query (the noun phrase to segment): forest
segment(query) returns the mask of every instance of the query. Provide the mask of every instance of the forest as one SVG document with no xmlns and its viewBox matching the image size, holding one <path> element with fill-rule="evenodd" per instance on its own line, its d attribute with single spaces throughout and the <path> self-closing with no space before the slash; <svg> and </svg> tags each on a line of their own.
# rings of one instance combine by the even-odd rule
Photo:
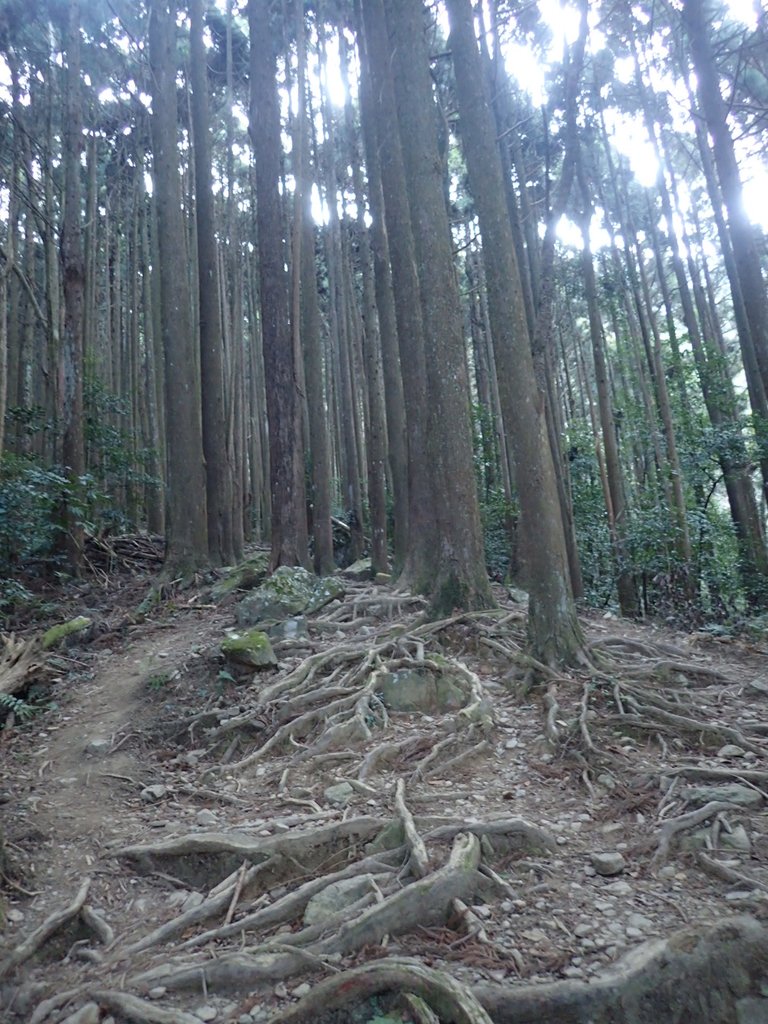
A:
<svg viewBox="0 0 768 1024">
<path fill-rule="evenodd" d="M 750 0 L 0 0 L 0 748 L 11 815 L 0 828 L 0 1007 L 13 1019 L 46 1022 L 434 1022 L 763 1020 L 768 936 L 761 923 L 768 886 L 766 659 L 768 641 L 768 9 Z M 742 988 L 726 971 L 705 999 L 698 984 L 716 960 L 745 962 Z M 689 923 L 700 926 L 694 952 L 652 946 Z M 609 942 L 594 919 L 605 899 L 624 922 Z M 722 920 L 723 897 L 756 915 Z M 45 879 L 52 843 L 68 853 Z M 620 960 L 635 939 L 650 940 L 635 960 Z M 514 942 L 501 918 L 522 919 Z"/>
</svg>

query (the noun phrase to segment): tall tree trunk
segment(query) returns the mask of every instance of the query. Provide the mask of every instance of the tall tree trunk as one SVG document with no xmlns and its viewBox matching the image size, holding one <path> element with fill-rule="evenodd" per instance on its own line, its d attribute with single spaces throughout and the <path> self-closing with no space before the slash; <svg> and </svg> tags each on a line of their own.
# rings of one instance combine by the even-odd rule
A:
<svg viewBox="0 0 768 1024">
<path fill-rule="evenodd" d="M 428 412 L 428 447 L 432 461 L 432 499 L 436 511 L 437 533 L 432 539 L 437 557 L 430 592 L 432 614 L 443 616 L 458 608 L 484 608 L 493 603 L 484 562 L 483 542 L 473 463 L 468 379 L 462 316 L 453 258 L 451 237 L 443 190 L 443 172 L 439 149 L 421 0 L 392 0 L 387 7 L 398 121 L 412 225 L 424 329 Z"/>
<path fill-rule="evenodd" d="M 283 222 L 279 187 L 280 176 L 281 132 L 275 56 L 270 28 L 270 0 L 249 0 L 248 11 L 250 34 L 250 133 L 254 154 L 256 186 L 262 338 L 269 436 L 271 499 L 271 567 L 308 564 L 307 529 L 299 394 L 297 387 L 297 369 L 289 322 L 289 305 Z"/>
<path fill-rule="evenodd" d="M 741 178 L 733 141 L 728 124 L 728 107 L 720 91 L 719 77 L 707 24 L 708 5 L 701 0 L 683 0 L 683 22 L 688 34 L 702 112 L 712 139 L 712 148 L 728 217 L 728 225 L 738 283 L 731 281 L 732 290 L 740 291 L 746 314 L 749 338 L 743 340 L 754 350 L 764 391 L 768 396 L 768 299 L 753 227 L 744 208 Z M 713 205 L 717 204 L 718 196 L 711 196 Z"/>
<path fill-rule="evenodd" d="M 405 562 L 408 540 L 408 476 L 406 418 L 391 270 L 382 189 L 377 128 L 364 40 L 362 36 L 362 15 L 357 1 L 358 23 L 361 27 L 360 47 L 363 70 L 360 79 L 361 118 L 368 183 L 368 200 L 372 221 L 370 230 L 377 312 L 383 369 L 387 432 L 387 447 L 392 488 L 394 525 L 393 529 L 394 569 L 397 574 Z"/>
<path fill-rule="evenodd" d="M 297 80 L 298 95 L 296 135 L 296 223 L 294 227 L 299 253 L 294 249 L 294 274 L 299 273 L 301 306 L 300 317 L 308 425 L 308 448 L 310 458 L 313 554 L 313 563 L 317 575 L 328 575 L 335 570 L 331 516 L 331 472 L 322 351 L 322 332 L 318 298 L 314 224 L 311 199 L 313 178 L 309 168 L 310 142 L 314 141 L 307 101 L 306 54 L 303 0 L 295 4 L 298 45 Z"/>
<path fill-rule="evenodd" d="M 364 0 L 362 7 L 366 48 L 372 87 L 371 92 L 376 104 L 376 120 L 384 209 L 395 302 L 395 309 L 407 428 L 408 462 L 408 547 L 400 578 L 418 591 L 428 591 L 434 578 L 436 549 L 434 543 L 437 511 L 431 492 L 431 464 L 427 449 L 427 380 L 423 320 L 402 149 L 398 128 L 392 72 L 392 53 L 388 38 L 382 0 Z"/>
<path fill-rule="evenodd" d="M 63 151 L 65 187 L 65 203 L 62 227 L 61 252 L 65 311 L 64 332 L 61 356 L 61 403 L 62 459 L 71 492 L 63 497 L 62 507 L 65 551 L 70 570 L 79 574 L 83 548 L 83 529 L 75 512 L 77 494 L 85 468 L 83 400 L 84 259 L 82 233 L 80 166 L 82 126 L 82 110 L 80 80 L 80 0 L 68 0 L 65 49 L 67 61 Z"/>
<path fill-rule="evenodd" d="M 527 580 L 530 591 L 529 634 L 534 656 L 550 664 L 574 662 L 584 648 L 571 588 L 566 543 L 546 419 L 546 399 L 536 382 L 526 314 L 511 227 L 505 210 L 502 168 L 497 148 L 495 128 L 485 88 L 474 29 L 471 0 L 447 0 L 452 25 L 450 42 L 453 54 L 463 147 L 482 236 L 490 319 L 504 422 L 513 444 L 519 498 L 524 525 Z"/>
<path fill-rule="evenodd" d="M 582 221 L 583 248 L 582 253 L 582 267 L 587 301 L 598 402 L 602 432 L 608 488 L 610 492 L 611 507 L 615 529 L 614 544 L 617 572 L 617 585 L 619 601 L 622 614 L 633 617 L 639 613 L 638 594 L 634 578 L 627 564 L 626 537 L 629 512 L 626 501 L 608 375 L 604 347 L 603 328 L 598 301 L 596 277 L 590 243 L 591 201 L 583 169 L 579 166 L 579 176 L 585 212 Z"/>
<path fill-rule="evenodd" d="M 160 316 L 165 368 L 165 408 L 167 461 L 166 575 L 187 575 L 208 562 L 207 524 L 197 347 L 193 329 L 189 280 L 178 161 L 176 71 L 176 0 L 153 0 L 150 10 L 150 61 L 153 85 L 152 137 L 158 229 L 157 233 L 160 274 Z"/>
<path fill-rule="evenodd" d="M 203 38 L 203 0 L 189 0 L 191 57 L 190 68 L 192 91 L 191 107 L 194 137 L 195 203 L 197 222 L 197 252 L 203 447 L 205 463 L 208 549 L 212 564 L 228 565 L 237 561 L 243 552 L 235 550 L 232 449 L 228 437 L 224 390 L 223 337 L 212 185 L 210 126 L 207 78 L 207 58 Z"/>
</svg>

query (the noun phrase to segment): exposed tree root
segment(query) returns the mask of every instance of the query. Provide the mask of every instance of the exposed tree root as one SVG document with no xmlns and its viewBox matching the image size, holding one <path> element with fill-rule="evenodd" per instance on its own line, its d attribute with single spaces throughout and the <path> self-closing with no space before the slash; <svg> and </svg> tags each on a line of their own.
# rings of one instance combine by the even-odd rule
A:
<svg viewBox="0 0 768 1024">
<path fill-rule="evenodd" d="M 768 885 L 767 885 L 745 873 L 736 870 L 732 867 L 711 857 L 703 851 L 699 851 L 697 855 L 697 861 L 704 871 L 714 877 L 731 884 L 737 884 L 766 893 L 768 893 Z"/>
<path fill-rule="evenodd" d="M 15 949 L 5 960 L 0 963 L 0 980 L 6 978 L 10 973 L 40 950 L 50 937 L 62 927 L 79 915 L 84 904 L 90 887 L 91 879 L 87 877 L 83 882 L 74 900 L 65 908 L 52 914 L 22 942 Z"/>
<path fill-rule="evenodd" d="M 483 984 L 471 989 L 495 1024 L 615 1024 L 678 1024 L 682 1023 L 731 1024 L 736 1020 L 756 1019 L 737 1014 L 738 999 L 758 994 L 768 966 L 768 930 L 751 917 L 743 916 L 728 919 L 710 929 L 692 928 L 676 933 L 666 940 L 653 940 L 632 951 L 614 967 L 590 982 L 565 981 L 544 985 L 511 986 Z"/>
<path fill-rule="evenodd" d="M 109 1010 L 119 1014 L 127 1020 L 139 1024 L 200 1024 L 200 1018 L 175 1008 L 167 1009 L 159 1006 L 155 1003 L 147 1001 L 126 993 L 110 990 L 93 990 L 89 994 L 92 999 Z"/>
<path fill-rule="evenodd" d="M 701 807 L 664 822 L 660 830 L 657 849 L 651 861 L 655 864 L 659 864 L 665 861 L 669 853 L 672 840 L 681 832 L 698 825 L 722 811 L 741 809 L 735 804 L 719 801 L 712 801 Z"/>
<path fill-rule="evenodd" d="M 304 911 L 310 899 L 329 885 L 348 878 L 365 875 L 372 871 L 391 870 L 401 864 L 406 852 L 404 846 L 365 858 L 339 870 L 309 881 L 267 906 L 256 910 L 235 921 L 193 937 L 178 945 L 177 949 L 187 949 L 260 929 L 265 929 L 291 921 Z"/>
<path fill-rule="evenodd" d="M 161 966 L 134 978 L 133 983 L 142 990 L 159 984 L 167 988 L 193 988 L 203 983 L 207 989 L 241 988 L 258 982 L 294 976 L 307 966 L 307 953 L 312 964 L 354 952 L 365 946 L 378 944 L 387 935 L 410 931 L 419 926 L 441 924 L 447 920 L 453 898 L 471 899 L 484 883 L 478 871 L 480 860 L 480 841 L 470 833 L 461 833 L 456 837 L 447 865 L 395 892 L 340 926 L 329 936 L 321 939 L 318 934 L 324 928 L 310 928 L 282 939 L 279 948 L 269 942 L 252 953 L 223 955 L 214 962 L 207 961 L 177 967 Z M 299 949 L 293 947 L 302 943 L 302 939 L 313 940 Z M 284 949 L 289 938 L 291 949 Z"/>
<path fill-rule="evenodd" d="M 324 1013 L 354 1006 L 373 996 L 386 992 L 412 993 L 422 999 L 444 1024 L 492 1024 L 492 1020 L 469 989 L 448 975 L 425 966 L 417 960 L 390 958 L 347 971 L 324 980 L 294 1006 L 272 1018 L 270 1024 L 312 1024 Z"/>
<path fill-rule="evenodd" d="M 395 801 L 398 815 L 402 823 L 409 852 L 408 865 L 412 873 L 418 878 L 424 878 L 429 872 L 429 864 L 427 851 L 423 840 L 419 834 L 412 815 L 405 802 L 405 785 L 402 779 L 397 779 Z"/>
</svg>

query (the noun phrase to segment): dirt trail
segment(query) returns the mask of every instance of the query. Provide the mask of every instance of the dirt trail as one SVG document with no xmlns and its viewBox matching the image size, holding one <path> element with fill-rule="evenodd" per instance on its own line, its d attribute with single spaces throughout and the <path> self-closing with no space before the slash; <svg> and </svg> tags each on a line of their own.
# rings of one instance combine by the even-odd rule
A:
<svg viewBox="0 0 768 1024">
<path fill-rule="evenodd" d="M 525 677 L 523 610 L 508 601 L 498 614 L 422 624 L 419 603 L 388 589 L 347 584 L 347 596 L 308 620 L 309 630 L 277 644 L 279 668 L 235 682 L 216 659 L 217 644 L 233 621 L 232 608 L 168 608 L 153 621 L 68 652 L 74 672 L 56 685 L 57 708 L 14 734 L 9 748 L 7 839 L 33 897 L 11 896 L 2 959 L 91 880 L 86 904 L 102 912 L 115 938 L 98 943 L 77 917 L 0 982 L 2 1020 L 31 1021 L 41 1000 L 72 992 L 37 1018 L 43 1024 L 262 1022 L 284 1010 L 307 1022 L 317 1019 L 312 984 L 343 967 L 360 966 L 363 989 L 376 981 L 364 968 L 388 957 L 389 976 L 420 989 L 402 954 L 434 966 L 494 1010 L 455 1020 L 508 1020 L 529 1003 L 557 1016 L 546 982 L 566 978 L 589 1020 L 619 1019 L 577 988 L 586 982 L 609 1001 L 624 986 L 647 986 L 660 953 L 658 944 L 615 986 L 593 984 L 634 948 L 691 924 L 705 928 L 742 910 L 768 917 L 768 848 L 765 654 L 744 644 L 691 643 L 669 632 L 595 617 L 585 622 L 592 645 L 612 674 L 556 676 L 539 692 L 520 697 L 514 682 Z M 393 670 L 410 678 L 450 671 L 449 705 L 424 712 L 390 709 Z M 688 782 L 707 782 L 695 773 L 713 772 L 756 792 L 748 806 L 727 801 L 688 825 L 684 815 L 700 813 Z M 752 922 L 697 946 L 700 963 L 735 944 L 757 962 L 768 961 L 768 935 Z M 304 918 L 308 900 L 343 874 L 362 901 L 320 912 L 341 915 L 326 930 Z M 675 831 L 661 861 L 656 858 L 669 822 L 683 833 L 706 830 L 710 863 L 680 849 Z M 375 847 L 394 820 L 402 837 Z M 368 1019 L 379 1019 L 382 1009 L 374 999 Z M 733 832 L 742 846 L 724 844 Z"/>
</svg>

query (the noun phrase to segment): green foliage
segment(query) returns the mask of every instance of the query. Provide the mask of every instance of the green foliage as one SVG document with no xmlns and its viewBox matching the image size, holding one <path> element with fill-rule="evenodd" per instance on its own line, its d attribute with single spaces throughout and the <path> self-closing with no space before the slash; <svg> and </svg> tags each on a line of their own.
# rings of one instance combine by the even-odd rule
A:
<svg viewBox="0 0 768 1024">
<path fill-rule="evenodd" d="M 69 482 L 58 469 L 45 469 L 33 458 L 5 453 L 0 461 L 0 571 L 7 573 L 10 567 L 37 558 L 51 556 L 59 530 L 59 520 L 57 512 L 62 496 L 68 494 L 70 487 Z"/>
<path fill-rule="evenodd" d="M 503 489 L 493 488 L 487 492 L 481 500 L 481 513 L 484 536 L 486 568 L 491 579 L 500 582 L 507 580 L 513 567 L 513 538 L 519 515 L 517 504 L 506 499 Z"/>
<path fill-rule="evenodd" d="M 155 672 L 147 678 L 146 685 L 149 690 L 156 691 L 164 690 L 169 684 L 174 676 L 172 672 Z"/>
<path fill-rule="evenodd" d="M 89 488 L 84 511 L 99 529 L 123 531 L 137 525 L 131 518 L 131 509 L 117 504 L 113 496 L 117 488 L 125 488 L 129 495 L 147 486 L 157 486 L 160 482 L 150 476 L 148 469 L 152 453 L 150 449 L 136 447 L 135 436 L 119 425 L 128 412 L 125 402 L 109 392 L 103 382 L 96 377 L 87 375 L 84 384 L 86 462 L 89 468 Z"/>
<path fill-rule="evenodd" d="M 5 452 L 0 460 L 0 576 L 6 577 L 0 584 L 0 609 L 7 609 L 30 598 L 22 583 L 10 578 L 12 572 L 33 562 L 43 561 L 56 570 L 63 512 L 65 505 L 87 533 L 121 530 L 132 524 L 121 502 L 114 501 L 116 489 L 124 488 L 128 494 L 155 482 L 146 472 L 150 452 L 137 450 L 128 432 L 115 425 L 126 412 L 124 404 L 109 394 L 101 381 L 88 377 L 84 388 L 86 413 L 85 422 L 86 455 L 89 471 L 73 482 L 60 466 L 46 466 L 36 455 Z M 9 436 L 22 443 L 51 427 L 38 407 L 10 409 L 7 418 Z"/>
<path fill-rule="evenodd" d="M 12 713 L 19 721 L 27 721 L 35 715 L 38 709 L 24 700 L 9 694 L 0 693 L 0 711 L 10 714 Z"/>
</svg>

